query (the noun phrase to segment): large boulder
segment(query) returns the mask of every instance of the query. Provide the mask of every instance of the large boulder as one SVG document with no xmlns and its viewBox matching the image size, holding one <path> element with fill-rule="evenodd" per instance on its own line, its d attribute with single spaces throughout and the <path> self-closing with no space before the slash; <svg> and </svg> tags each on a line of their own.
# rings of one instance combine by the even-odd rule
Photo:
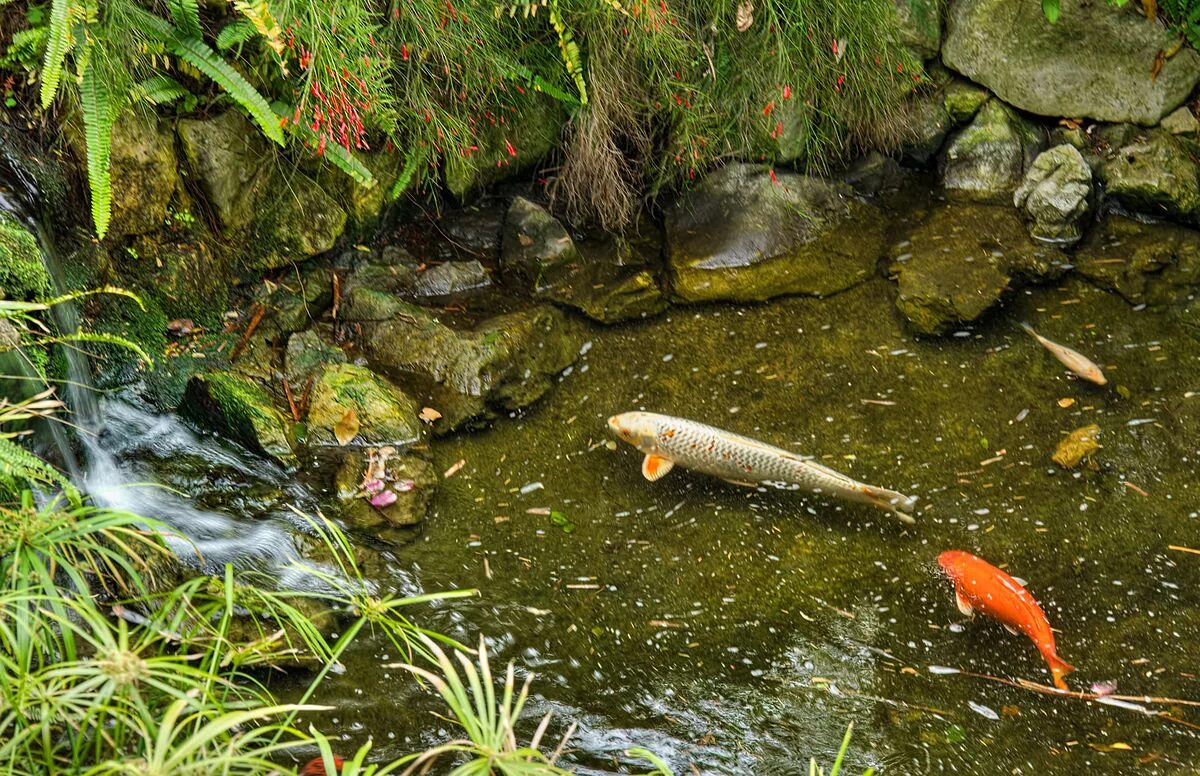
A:
<svg viewBox="0 0 1200 776">
<path fill-rule="evenodd" d="M 41 249 L 34 234 L 9 213 L 0 210 L 0 299 L 23 301 L 43 297 L 49 293 L 52 286 L 50 276 L 42 260 Z"/>
<path fill-rule="evenodd" d="M 359 345 L 374 367 L 396 381 L 442 415 L 434 424 L 434 432 L 445 433 L 471 420 L 490 418 L 499 410 L 516 410 L 533 403 L 549 390 L 556 375 L 576 360 L 583 339 L 579 328 L 554 307 L 541 306 L 488 319 L 469 331 L 450 328 L 421 307 L 400 303 L 401 309 L 388 321 L 362 323 Z"/>
<path fill-rule="evenodd" d="M 272 162 L 273 151 L 257 130 L 238 111 L 230 110 L 211 119 L 186 119 L 179 122 L 178 133 L 190 173 L 197 181 L 226 235 L 240 239 L 243 262 L 251 270 L 267 270 L 302 260 L 329 250 L 346 227 L 347 213 L 314 181 L 299 171 L 287 170 Z"/>
<path fill-rule="evenodd" d="M 1195 221 L 1200 213 L 1200 169 L 1184 141 L 1164 130 L 1154 129 L 1131 137 L 1128 142 L 1102 158 L 1098 171 L 1109 195 L 1130 210 L 1187 221 Z"/>
<path fill-rule="evenodd" d="M 352 409 L 359 428 L 351 443 L 355 445 L 408 445 L 420 440 L 422 428 L 417 416 L 419 408 L 414 401 L 398 388 L 366 367 L 348 363 L 331 363 L 317 373 L 312 389 L 307 418 L 307 443 L 319 445 L 339 445 L 335 430 Z"/>
<path fill-rule="evenodd" d="M 1082 235 L 1082 220 L 1088 211 L 1092 190 L 1092 171 L 1075 146 L 1063 144 L 1048 150 L 1037 157 L 1014 195 L 1014 203 L 1024 214 L 1028 221 L 1031 237 L 1049 242 L 1071 244 L 1078 241 Z"/>
<path fill-rule="evenodd" d="M 291 424 L 275 407 L 270 396 L 252 381 L 230 374 L 218 372 L 193 376 L 188 382 L 180 409 L 181 414 L 197 423 L 241 444 L 252 451 L 270 457 L 287 468 L 297 463 L 291 447 Z"/>
<path fill-rule="evenodd" d="M 1200 232 L 1194 229 L 1167 223 L 1149 224 L 1121 216 L 1109 215 L 1095 227 L 1078 247 L 1073 258 L 1076 270 L 1100 287 L 1114 291 L 1133 304 L 1163 305 L 1181 301 L 1194 296 L 1200 281 Z"/>
<path fill-rule="evenodd" d="M 786 294 L 829 295 L 858 284 L 872 273 L 883 246 L 885 220 L 877 209 L 856 199 L 849 186 L 793 173 L 776 173 L 774 181 L 765 167 L 735 163 L 717 171 L 670 209 L 666 218 L 667 255 L 673 294 L 686 302 L 719 300 L 758 301 Z"/>
<path fill-rule="evenodd" d="M 999 101 L 990 100 L 980 108 L 971 123 L 953 136 L 942 153 L 940 164 L 943 185 L 950 192 L 975 199 L 1002 199 L 1015 189 L 1040 149 L 1042 138 L 1039 129 Z"/>
<path fill-rule="evenodd" d="M 1166 61 L 1155 79 L 1148 75 L 1159 51 L 1170 43 L 1161 23 L 1148 21 L 1134 10 L 1133 2 L 1120 9 L 1110 3 L 1091 0 L 1063 0 L 1060 20 L 1052 25 L 1043 16 L 1040 3 L 1029 0 L 956 0 L 949 8 L 941 57 L 947 66 L 984 85 L 1003 100 L 1023 110 L 1046 116 L 1086 117 L 1104 121 L 1153 125 L 1184 102 L 1200 79 L 1200 57 L 1187 46 Z"/>
<path fill-rule="evenodd" d="M 178 175 L 173 133 L 165 120 L 128 109 L 116 121 L 111 132 L 110 174 L 112 198 L 112 214 L 109 230 L 111 236 L 142 234 L 162 228 L 168 216 L 168 209 L 178 183 Z"/>
<path fill-rule="evenodd" d="M 924 220 L 914 226 L 894 250 L 889 270 L 898 280 L 897 308 L 917 332 L 924 334 L 940 334 L 957 325 L 976 320 L 1000 301 L 1017 281 L 1055 278 L 1068 270 L 1065 256 L 1052 247 L 1032 242 L 1017 213 L 1010 207 L 971 203 L 950 203 L 937 209 Z"/>
<path fill-rule="evenodd" d="M 902 43 L 923 59 L 932 59 L 938 55 L 940 47 L 942 31 L 942 11 L 944 4 L 941 0 L 894 0 L 899 24 L 900 38 Z"/>
</svg>

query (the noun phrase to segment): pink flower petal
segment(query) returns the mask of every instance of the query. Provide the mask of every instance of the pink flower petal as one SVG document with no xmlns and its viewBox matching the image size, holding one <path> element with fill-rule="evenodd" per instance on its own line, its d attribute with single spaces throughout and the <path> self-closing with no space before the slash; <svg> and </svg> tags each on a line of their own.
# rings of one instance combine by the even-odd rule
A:
<svg viewBox="0 0 1200 776">
<path fill-rule="evenodd" d="M 412 491 L 415 487 L 415 482 L 412 480 L 400 480 L 393 485 L 393 489 L 397 492 L 407 492 Z"/>
<path fill-rule="evenodd" d="M 373 507 L 382 508 L 390 505 L 396 502 L 397 496 L 395 492 L 389 491 L 382 491 L 371 498 L 370 502 Z"/>
<path fill-rule="evenodd" d="M 368 482 L 363 486 L 367 493 L 373 494 L 382 491 L 384 486 L 383 482 L 380 480 L 373 480 Z"/>
</svg>

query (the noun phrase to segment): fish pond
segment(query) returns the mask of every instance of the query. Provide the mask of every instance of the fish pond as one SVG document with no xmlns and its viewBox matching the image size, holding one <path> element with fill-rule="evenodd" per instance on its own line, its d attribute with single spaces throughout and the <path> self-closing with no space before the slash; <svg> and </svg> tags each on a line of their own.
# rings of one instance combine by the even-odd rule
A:
<svg viewBox="0 0 1200 776">
<path fill-rule="evenodd" d="M 1195 773 L 1200 754 L 1200 709 L 1182 704 L 1055 696 L 1013 682 L 1050 683 L 1033 643 L 987 619 L 964 620 L 935 558 L 949 548 L 976 553 L 1025 582 L 1055 628 L 1059 654 L 1078 668 L 1067 680 L 1075 691 L 1200 700 L 1200 556 L 1185 550 L 1200 545 L 1200 341 L 1184 315 L 1135 306 L 1070 274 L 1062 280 L 1016 291 L 983 321 L 932 339 L 914 336 L 894 310 L 895 284 L 880 275 L 828 299 L 793 297 L 752 305 L 675 306 L 656 318 L 608 327 L 588 324 L 579 358 L 541 402 L 481 429 L 437 438 L 428 451 L 442 480 L 423 524 L 403 543 L 362 542 L 367 576 L 383 589 L 405 594 L 474 588 L 478 595 L 409 610 L 418 623 L 471 644 L 486 636 L 494 666 L 515 661 L 520 676 L 534 675 L 525 736 L 551 711 L 551 739 L 576 724 L 562 763 L 582 773 L 639 772 L 624 750 L 641 745 L 663 756 L 677 773 L 808 774 L 808 759 L 831 762 L 850 722 L 855 726 L 847 768 L 892 773 Z M 321 505 L 321 461 L 307 461 L 288 491 L 271 486 L 272 471 L 224 444 L 126 408 L 101 441 L 142 480 L 158 477 L 197 497 L 190 512 L 158 503 L 182 531 L 208 538 L 216 560 L 250 552 L 284 562 L 289 503 L 310 510 Z M 606 418 L 633 409 L 685 416 L 808 455 L 857 479 L 918 496 L 912 527 L 883 512 L 793 491 L 740 487 L 678 468 L 654 484 L 642 478 L 640 453 L 607 434 Z M 402 658 L 380 638 L 357 642 L 318 699 L 335 707 L 321 722 L 349 749 L 372 738 L 376 757 L 398 756 L 454 737 L 434 694 L 391 665 Z M 1103 388 L 1077 379 L 1018 326 L 1021 321 L 1091 356 L 1109 376 Z M 1057 444 L 1072 431 L 1094 424 L 1100 445 L 1074 470 L 1053 463 Z"/>
</svg>

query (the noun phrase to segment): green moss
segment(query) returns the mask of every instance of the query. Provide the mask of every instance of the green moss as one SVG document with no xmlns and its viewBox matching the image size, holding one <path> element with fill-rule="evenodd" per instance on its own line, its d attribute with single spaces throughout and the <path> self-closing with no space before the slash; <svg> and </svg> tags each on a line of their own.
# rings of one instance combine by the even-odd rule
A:
<svg viewBox="0 0 1200 776">
<path fill-rule="evenodd" d="M 312 390 L 311 405 L 307 419 L 308 439 L 313 444 L 337 444 L 334 430 L 348 411 L 353 409 L 360 425 L 356 439 L 360 444 L 409 444 L 420 439 L 423 429 L 417 417 L 418 407 L 416 402 L 391 383 L 364 367 L 353 364 L 343 363 L 326 367 L 318 376 Z"/>
<path fill-rule="evenodd" d="M 7 299 L 25 300 L 43 298 L 49 294 L 52 287 L 51 278 L 43 263 L 41 250 L 35 236 L 12 216 L 0 211 L 0 295 Z"/>
<path fill-rule="evenodd" d="M 292 425 L 274 406 L 271 397 L 253 382 L 224 372 L 192 376 L 187 386 L 180 410 L 189 418 L 243 444 L 249 449 L 270 456 L 287 467 L 296 463 L 291 449 Z"/>
</svg>

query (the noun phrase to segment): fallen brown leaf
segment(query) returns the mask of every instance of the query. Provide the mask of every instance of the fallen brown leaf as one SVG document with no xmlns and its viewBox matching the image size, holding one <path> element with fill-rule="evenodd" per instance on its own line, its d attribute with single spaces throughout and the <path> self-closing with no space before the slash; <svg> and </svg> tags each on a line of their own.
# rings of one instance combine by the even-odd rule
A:
<svg viewBox="0 0 1200 776">
<path fill-rule="evenodd" d="M 444 416 L 441 413 L 430 407 L 424 407 L 419 414 L 420 419 L 428 423 L 432 423 Z"/>
<path fill-rule="evenodd" d="M 1077 401 L 1073 398 L 1068 397 L 1060 399 L 1057 403 L 1059 407 L 1064 408 L 1068 408 L 1074 405 Z"/>
<path fill-rule="evenodd" d="M 1159 49 L 1155 57 L 1150 73 L 1150 79 L 1155 82 L 1166 61 L 1166 55 L 1164 50 Z"/>
<path fill-rule="evenodd" d="M 746 32 L 753 23 L 754 19 L 753 15 L 754 7 L 753 3 L 749 0 L 745 0 L 737 6 L 735 24 L 738 32 Z"/>
<path fill-rule="evenodd" d="M 444 478 L 448 478 L 452 476 L 462 469 L 466 462 L 464 459 L 459 459 L 446 470 L 443 475 Z"/>
<path fill-rule="evenodd" d="M 357 435 L 360 428 L 360 425 L 355 408 L 349 408 L 344 414 L 340 421 L 336 424 L 333 430 L 339 445 L 344 446 L 348 445 Z"/>
</svg>

